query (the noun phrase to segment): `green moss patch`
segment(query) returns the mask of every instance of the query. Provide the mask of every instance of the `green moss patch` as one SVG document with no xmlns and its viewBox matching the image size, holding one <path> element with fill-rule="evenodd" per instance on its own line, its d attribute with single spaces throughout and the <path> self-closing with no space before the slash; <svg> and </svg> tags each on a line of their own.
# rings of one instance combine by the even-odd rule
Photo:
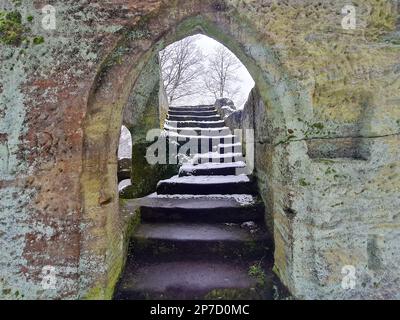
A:
<svg viewBox="0 0 400 320">
<path fill-rule="evenodd" d="M 249 267 L 248 273 L 249 275 L 257 280 L 258 285 L 263 286 L 265 286 L 266 282 L 266 275 L 263 268 L 262 267 L 260 262 Z"/>
<path fill-rule="evenodd" d="M 44 37 L 40 36 L 36 36 L 31 40 L 26 33 L 30 32 L 29 28 L 23 24 L 21 12 L 14 10 L 16 11 L 0 11 L 0 42 L 6 45 L 15 46 L 19 46 L 24 43 L 28 43 L 32 42 L 32 44 L 37 45 L 41 44 L 45 42 Z M 35 19 L 31 15 L 27 17 L 27 21 L 30 23 Z"/>
<path fill-rule="evenodd" d="M 23 39 L 23 35 L 26 30 L 22 24 L 22 18 L 21 14 L 17 11 L 13 11 L 9 12 L 0 11 L 0 41 L 5 44 L 10 45 L 19 45 Z"/>
<path fill-rule="evenodd" d="M 39 45 L 45 42 L 43 37 L 41 36 L 37 37 L 36 36 L 33 40 L 33 44 L 35 45 Z"/>
<path fill-rule="evenodd" d="M 310 183 L 309 183 L 303 178 L 299 180 L 299 182 L 300 186 L 305 187 L 310 186 Z"/>
</svg>

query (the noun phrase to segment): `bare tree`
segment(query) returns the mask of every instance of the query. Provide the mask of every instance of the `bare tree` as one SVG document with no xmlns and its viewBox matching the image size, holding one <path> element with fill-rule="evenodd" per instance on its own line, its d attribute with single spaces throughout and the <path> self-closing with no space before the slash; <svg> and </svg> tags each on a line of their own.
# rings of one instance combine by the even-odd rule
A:
<svg viewBox="0 0 400 320">
<path fill-rule="evenodd" d="M 196 36 L 192 36 L 172 44 L 162 51 L 160 53 L 160 67 L 161 67 L 164 84 L 170 104 L 182 98 L 198 94 L 198 86 L 197 82 L 202 73 L 203 67 L 202 62 L 204 58 L 202 52 L 195 43 L 196 39 Z"/>
<path fill-rule="evenodd" d="M 224 46 L 218 46 L 215 50 L 208 58 L 208 67 L 206 71 L 203 75 L 203 82 L 204 90 L 216 99 L 223 98 L 227 98 L 234 99 L 238 94 L 240 90 L 240 85 L 241 79 L 235 74 L 241 66 L 241 62 Z"/>
</svg>

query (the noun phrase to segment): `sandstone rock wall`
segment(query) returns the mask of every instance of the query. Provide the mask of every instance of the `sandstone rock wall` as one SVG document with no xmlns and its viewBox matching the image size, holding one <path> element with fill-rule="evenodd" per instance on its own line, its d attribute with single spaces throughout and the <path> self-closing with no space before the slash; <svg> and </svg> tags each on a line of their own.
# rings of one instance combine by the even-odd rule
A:
<svg viewBox="0 0 400 320">
<path fill-rule="evenodd" d="M 123 214 L 118 211 L 117 172 L 117 149 L 124 108 L 143 68 L 156 52 L 175 40 L 200 31 L 222 42 L 242 60 L 255 80 L 260 98 L 254 118 L 257 139 L 256 164 L 260 187 L 267 196 L 274 226 L 276 271 L 294 295 L 300 298 L 368 298 L 398 297 L 399 262 L 399 133 L 400 125 L 399 90 L 400 50 L 396 22 L 399 13 L 395 1 L 355 0 L 358 24 L 356 30 L 343 30 L 341 10 L 349 1 L 284 0 L 143 1 L 131 0 L 97 1 L 51 1 L 56 10 L 57 24 L 56 30 L 44 30 L 41 25 L 43 1 L 23 1 L 19 4 L 3 1 L 0 10 L 19 10 L 22 14 L 21 23 L 12 24 L 20 41 L 12 42 L 0 35 L 0 247 L 0 298 L 110 298 L 122 266 L 125 223 Z M 357 280 L 355 290 L 342 290 L 342 265 L 354 265 Z M 52 290 L 42 286 L 47 266 L 54 267 L 57 282 Z"/>
<path fill-rule="evenodd" d="M 223 99 L 217 99 L 214 105 L 217 111 L 225 121 L 226 125 L 227 126 L 233 131 L 236 129 L 240 129 L 241 127 L 241 122 L 242 114 L 241 110 L 236 110 L 236 106 L 235 106 L 233 101 L 229 99 L 225 98 L 221 98 Z"/>
</svg>

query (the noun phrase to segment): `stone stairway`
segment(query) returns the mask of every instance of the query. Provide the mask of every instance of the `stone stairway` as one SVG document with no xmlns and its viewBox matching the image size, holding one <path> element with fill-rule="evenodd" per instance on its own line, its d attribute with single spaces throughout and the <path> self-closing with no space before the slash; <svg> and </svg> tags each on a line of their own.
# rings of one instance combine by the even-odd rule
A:
<svg viewBox="0 0 400 320">
<path fill-rule="evenodd" d="M 257 189 L 251 177 L 245 174 L 246 165 L 243 159 L 240 139 L 232 134 L 216 111 L 212 106 L 199 106 L 195 107 L 171 107 L 165 125 L 165 130 L 170 139 L 176 139 L 180 145 L 193 141 L 204 148 L 198 153 L 189 154 L 190 160 L 181 166 L 178 176 L 159 182 L 156 193 L 140 200 L 141 224 L 135 232 L 130 247 L 126 267 L 115 294 L 115 299 L 272 299 L 274 290 L 278 286 L 272 272 L 272 241 L 264 227 L 264 207 L 257 195 Z"/>
</svg>

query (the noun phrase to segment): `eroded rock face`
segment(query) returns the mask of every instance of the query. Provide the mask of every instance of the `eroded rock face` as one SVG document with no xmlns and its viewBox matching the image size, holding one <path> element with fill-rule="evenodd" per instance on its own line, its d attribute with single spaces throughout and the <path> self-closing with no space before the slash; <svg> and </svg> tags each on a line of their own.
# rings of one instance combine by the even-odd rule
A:
<svg viewBox="0 0 400 320">
<path fill-rule="evenodd" d="M 221 116 L 224 120 L 227 126 L 232 130 L 241 128 L 241 122 L 242 114 L 241 110 L 237 110 L 232 100 L 225 98 L 221 98 L 223 99 L 217 99 L 214 105 L 217 111 Z"/>
<path fill-rule="evenodd" d="M 238 1 L 159 1 L 116 0 L 108 1 L 53 1 L 57 19 L 57 30 L 47 31 L 41 27 L 43 1 L 23 1 L 20 6 L 2 1 L 0 9 L 22 11 L 22 23 L 32 29 L 24 32 L 31 44 L 0 44 L 0 247 L 0 298 L 110 298 L 124 260 L 125 218 L 118 213 L 117 150 L 123 111 L 142 69 L 154 52 L 198 29 L 223 43 L 241 59 L 255 79 L 260 95 L 254 108 L 254 125 L 256 129 L 256 167 L 260 187 L 269 205 L 269 214 L 274 226 L 276 271 L 293 294 L 300 298 L 383 298 L 399 298 L 399 186 L 399 139 L 400 119 L 398 74 L 400 57 L 399 40 L 395 24 L 399 14 L 392 1 L 357 0 L 357 30 L 342 30 L 340 11 L 349 1 Z M 342 290 L 342 268 L 345 264 L 356 267 L 356 286 L 354 290 Z M 53 267 L 57 281 L 50 290 L 42 284 L 49 266 Z M 34 37 L 43 37 L 43 41 L 32 42 Z M 322 139 L 328 139 L 330 146 L 326 147 Z"/>
</svg>

